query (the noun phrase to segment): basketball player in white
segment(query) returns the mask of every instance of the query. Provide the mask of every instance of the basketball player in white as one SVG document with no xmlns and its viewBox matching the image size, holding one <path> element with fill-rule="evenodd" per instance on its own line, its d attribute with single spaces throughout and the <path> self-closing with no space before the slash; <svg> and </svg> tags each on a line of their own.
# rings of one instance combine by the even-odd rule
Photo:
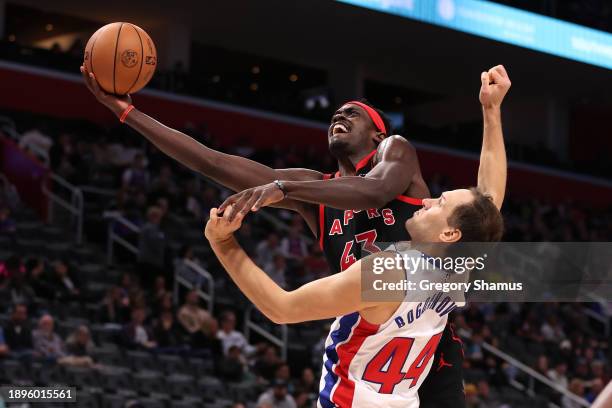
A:
<svg viewBox="0 0 612 408">
<path fill-rule="evenodd" d="M 369 260 L 364 258 L 342 272 L 307 284 L 290 292 L 284 290 L 251 260 L 232 235 L 241 225 L 243 215 L 239 213 L 232 223 L 228 219 L 232 210 L 231 206 L 220 217 L 215 207 L 211 210 L 205 233 L 217 257 L 239 288 L 269 319 L 278 324 L 295 323 L 313 320 L 335 318 L 326 343 L 318 407 L 390 407 L 415 408 L 419 406 L 417 390 L 431 368 L 434 353 L 450 312 L 457 305 L 442 292 L 420 293 L 416 302 L 408 291 L 402 301 L 367 302 L 363 300 L 361 289 L 361 265 Z M 427 243 L 451 243 L 461 241 L 499 241 L 504 230 L 500 210 L 505 195 L 507 164 L 499 111 L 501 103 L 510 86 L 510 81 L 503 66 L 497 66 L 481 74 L 480 102 L 495 118 L 484 133 L 476 188 L 446 191 L 438 199 L 423 199 L 424 207 L 405 223 L 413 245 Z M 384 253 L 369 256 L 394 256 L 396 252 L 410 252 L 409 243 L 399 243 Z M 385 277 L 391 281 L 406 279 L 406 270 L 385 270 Z M 450 275 L 445 271 L 429 271 L 425 272 L 441 281 Z M 419 302 L 429 296 L 430 301 Z"/>
</svg>

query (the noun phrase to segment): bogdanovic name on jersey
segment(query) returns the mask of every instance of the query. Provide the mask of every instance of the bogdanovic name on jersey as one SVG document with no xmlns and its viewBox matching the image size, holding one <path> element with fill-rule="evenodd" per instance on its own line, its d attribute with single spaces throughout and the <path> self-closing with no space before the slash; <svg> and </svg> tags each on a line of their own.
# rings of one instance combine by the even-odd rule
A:
<svg viewBox="0 0 612 408">
<path fill-rule="evenodd" d="M 436 313 L 441 317 L 446 315 L 459 306 L 447 296 L 441 299 L 444 294 L 443 292 L 438 292 L 433 296 L 418 304 L 407 312 L 405 316 L 398 316 L 394 319 L 398 327 L 402 327 L 413 322 L 421 317 L 426 311 L 431 310 Z"/>
</svg>

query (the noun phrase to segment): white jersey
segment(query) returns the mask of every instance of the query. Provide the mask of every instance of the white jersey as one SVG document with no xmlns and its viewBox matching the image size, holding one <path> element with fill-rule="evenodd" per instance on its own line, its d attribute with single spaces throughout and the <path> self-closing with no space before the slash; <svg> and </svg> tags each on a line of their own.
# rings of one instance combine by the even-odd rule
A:
<svg viewBox="0 0 612 408">
<path fill-rule="evenodd" d="M 406 297 L 392 316 L 384 323 L 379 325 L 369 323 L 356 312 L 335 318 L 325 344 L 318 407 L 323 408 L 342 407 L 387 407 L 416 408 L 420 405 L 417 391 L 429 372 L 437 346 L 441 338 L 450 312 L 466 303 L 453 301 L 464 297 L 440 291 L 434 290 L 429 292 L 419 291 L 418 299 L 424 301 L 410 301 L 411 291 L 407 291 Z M 440 282 L 454 280 L 450 273 L 432 268 L 421 269 L 407 276 L 408 280 L 415 281 L 422 278 Z M 405 250 L 398 253 L 420 257 L 422 253 L 412 250 Z M 394 245 L 389 249 L 397 251 Z"/>
</svg>

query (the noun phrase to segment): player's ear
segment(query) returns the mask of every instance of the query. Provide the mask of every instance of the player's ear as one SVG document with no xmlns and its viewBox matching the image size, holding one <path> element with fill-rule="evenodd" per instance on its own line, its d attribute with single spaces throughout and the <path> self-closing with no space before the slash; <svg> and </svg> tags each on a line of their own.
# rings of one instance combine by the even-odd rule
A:
<svg viewBox="0 0 612 408">
<path fill-rule="evenodd" d="M 460 240 L 462 236 L 462 234 L 460 230 L 454 227 L 447 227 L 441 232 L 439 236 L 440 240 L 444 243 L 451 243 L 456 242 Z"/>
<path fill-rule="evenodd" d="M 373 138 L 374 141 L 378 144 L 382 142 L 386 137 L 386 136 L 384 133 L 380 132 L 376 132 L 376 133 Z"/>
</svg>

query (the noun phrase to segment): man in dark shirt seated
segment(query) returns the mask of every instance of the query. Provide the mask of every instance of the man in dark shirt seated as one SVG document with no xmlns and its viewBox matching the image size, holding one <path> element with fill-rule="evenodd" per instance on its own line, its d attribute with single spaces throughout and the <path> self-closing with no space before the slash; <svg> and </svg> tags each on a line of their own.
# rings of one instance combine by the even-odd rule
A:
<svg viewBox="0 0 612 408">
<path fill-rule="evenodd" d="M 11 351 L 11 355 L 18 358 L 23 357 L 30 357 L 33 352 L 33 345 L 31 328 L 28 322 L 28 310 L 26 304 L 17 304 L 13 306 L 10 320 L 4 328 L 4 335 L 6 344 Z"/>
</svg>

